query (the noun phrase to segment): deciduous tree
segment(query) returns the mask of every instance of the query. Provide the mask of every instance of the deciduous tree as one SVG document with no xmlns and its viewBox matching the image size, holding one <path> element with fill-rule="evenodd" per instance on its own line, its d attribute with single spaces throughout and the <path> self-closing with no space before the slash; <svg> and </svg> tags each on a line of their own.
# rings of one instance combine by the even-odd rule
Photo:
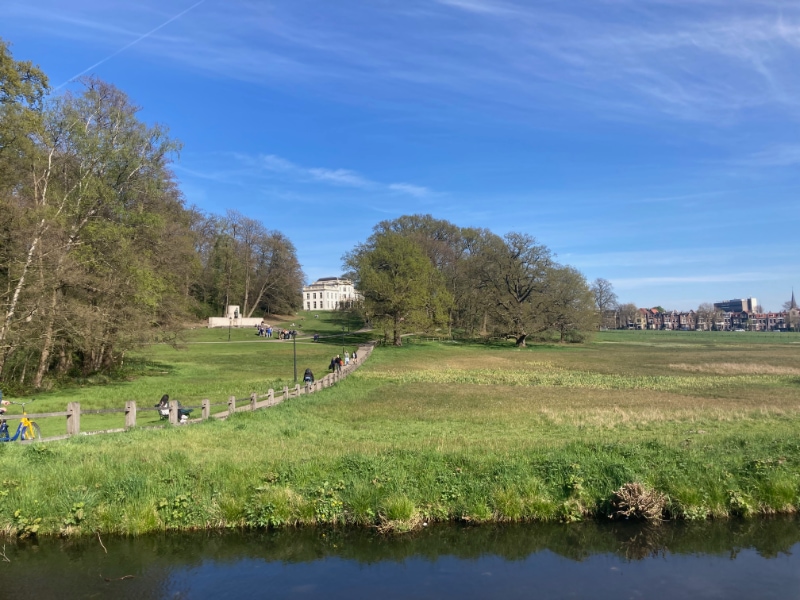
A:
<svg viewBox="0 0 800 600">
<path fill-rule="evenodd" d="M 394 231 L 374 234 L 369 243 L 361 245 L 344 257 L 344 263 L 354 281 L 355 287 L 364 297 L 364 309 L 372 322 L 391 328 L 394 346 L 402 346 L 402 332 L 420 329 L 427 330 L 446 323 L 452 297 L 446 288 L 443 276 L 433 265 L 417 242 Z"/>
</svg>

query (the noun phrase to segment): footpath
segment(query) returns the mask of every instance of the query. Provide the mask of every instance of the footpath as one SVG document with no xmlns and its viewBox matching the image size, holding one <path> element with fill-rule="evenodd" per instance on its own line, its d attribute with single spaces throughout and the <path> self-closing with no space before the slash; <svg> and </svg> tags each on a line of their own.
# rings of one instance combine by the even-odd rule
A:
<svg viewBox="0 0 800 600">
<path fill-rule="evenodd" d="M 231 395 L 225 403 L 212 404 L 209 399 L 202 399 L 200 406 L 183 406 L 173 399 L 169 401 L 168 412 L 164 417 L 170 425 L 189 425 L 199 423 L 209 419 L 226 419 L 233 414 L 243 412 L 250 412 L 275 406 L 287 400 L 318 392 L 332 386 L 346 378 L 368 359 L 375 347 L 375 343 L 361 344 L 357 350 L 358 360 L 342 367 L 314 381 L 292 387 L 286 386 L 278 392 L 270 388 L 265 394 L 250 393 L 249 398 L 238 399 Z M 79 402 L 68 403 L 66 411 L 20 415 L 2 415 L 5 420 L 56 418 L 66 418 L 66 434 L 62 435 L 21 441 L 21 443 L 34 443 L 38 441 L 55 441 L 69 438 L 78 435 L 97 435 L 124 432 L 136 426 L 138 413 L 163 410 L 156 407 L 139 407 L 136 401 L 127 401 L 124 408 L 114 409 L 98 409 L 82 410 Z M 125 427 L 93 431 L 81 431 L 81 415 L 125 413 Z M 181 418 L 181 411 L 200 409 L 201 417 L 192 419 Z M 163 429 L 166 425 L 141 426 L 140 429 Z M 225 407 L 223 411 L 211 413 L 214 408 Z"/>
</svg>

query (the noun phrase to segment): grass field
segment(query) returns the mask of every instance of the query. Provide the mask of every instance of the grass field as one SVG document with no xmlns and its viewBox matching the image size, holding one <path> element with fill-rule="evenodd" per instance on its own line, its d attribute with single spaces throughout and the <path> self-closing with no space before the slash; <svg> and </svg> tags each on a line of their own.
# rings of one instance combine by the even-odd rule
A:
<svg viewBox="0 0 800 600">
<path fill-rule="evenodd" d="M 511 521 L 572 521 L 611 513 L 613 492 L 625 483 L 638 482 L 666 496 L 665 516 L 684 519 L 795 512 L 800 506 L 800 335 L 763 333 L 601 332 L 591 343 L 580 345 L 535 345 L 521 350 L 505 344 L 412 343 L 400 348 L 377 348 L 367 364 L 337 387 L 254 414 L 239 414 L 224 422 L 88 437 L 35 446 L 2 445 L 4 477 L 0 500 L 0 526 L 8 532 L 39 526 L 41 531 L 138 533 L 165 528 L 224 527 L 262 527 L 320 523 L 347 523 L 407 530 L 426 520 Z M 136 380 L 55 392 L 40 400 L 50 411 L 74 398 L 91 407 L 169 394 L 188 404 L 205 397 L 221 402 L 231 394 L 243 396 L 291 381 L 291 342 L 265 342 L 246 332 L 210 331 L 190 331 L 189 341 L 182 350 L 156 346 L 137 358 L 146 367 Z M 313 327 L 333 336 L 318 344 L 297 343 L 300 373 L 307 365 L 322 375 L 332 355 L 341 352 L 341 326 L 322 314 Z M 305 332 L 312 315 L 302 315 Z"/>
<path fill-rule="evenodd" d="M 117 378 L 99 377 L 52 392 L 36 394 L 34 403 L 27 407 L 28 413 L 39 413 L 64 411 L 68 402 L 80 402 L 82 409 L 124 408 L 126 400 L 135 400 L 138 407 L 152 408 L 165 393 L 187 406 L 199 406 L 201 400 L 207 398 L 214 404 L 225 404 L 230 395 L 247 399 L 252 392 L 265 393 L 268 389 L 294 385 L 294 351 L 297 355 L 297 375 L 300 380 L 306 368 L 310 367 L 315 374 L 324 375 L 333 355 L 354 349 L 358 343 L 369 338 L 367 334 L 350 333 L 359 328 L 360 322 L 346 316 L 341 317 L 320 313 L 322 319 L 314 319 L 314 313 L 302 313 L 294 319 L 284 318 L 271 322 L 274 326 L 298 330 L 295 349 L 291 341 L 258 337 L 255 329 L 213 329 L 201 328 L 186 330 L 177 345 L 159 344 L 133 355 L 127 362 L 124 372 Z M 91 431 L 124 427 L 124 413 L 81 416 L 81 431 Z M 65 417 L 38 420 L 44 437 L 64 434 L 66 429 Z M 159 415 L 154 411 L 138 413 L 137 425 L 159 425 Z M 313 333 L 320 333 L 320 342 L 313 343 Z M 220 405 L 211 412 L 220 412 L 227 409 Z M 15 406 L 8 413 L 20 413 Z"/>
</svg>

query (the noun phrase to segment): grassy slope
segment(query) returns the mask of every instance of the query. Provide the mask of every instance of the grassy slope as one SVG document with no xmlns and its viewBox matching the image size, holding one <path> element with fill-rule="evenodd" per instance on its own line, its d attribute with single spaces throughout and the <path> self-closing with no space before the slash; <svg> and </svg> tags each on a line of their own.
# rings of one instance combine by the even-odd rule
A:
<svg viewBox="0 0 800 600">
<path fill-rule="evenodd" d="M 687 518 L 797 510 L 800 501 L 800 336 L 782 334 L 607 332 L 585 346 L 536 346 L 521 350 L 503 346 L 423 344 L 377 350 L 366 366 L 336 388 L 261 412 L 190 427 L 78 439 L 37 447 L 2 446 L 6 494 L 0 497 L 0 527 L 21 529 L 26 525 L 19 519 L 42 517 L 43 530 L 141 532 L 164 527 L 266 525 L 323 522 L 377 523 L 384 519 L 413 523 L 416 519 L 523 520 L 568 520 L 606 512 L 612 492 L 625 482 L 640 481 L 669 495 L 671 514 Z M 86 404 L 134 393 L 156 397 L 166 388 L 184 400 L 234 393 L 245 395 L 270 375 L 291 371 L 291 345 L 283 344 L 196 344 L 179 353 L 162 347 L 147 354 L 168 372 L 102 388 L 105 392 L 98 400 L 96 387 L 80 390 Z M 303 361 L 323 373 L 330 356 L 342 347 L 304 344 Z M 314 322 L 317 327 L 337 331 L 336 325 Z M 65 393 L 47 399 L 64 401 Z"/>
<path fill-rule="evenodd" d="M 225 404 L 230 395 L 245 399 L 253 392 L 264 393 L 270 388 L 279 389 L 286 385 L 293 385 L 293 345 L 291 341 L 259 338 L 254 328 L 236 329 L 229 330 L 202 328 L 186 331 L 178 346 L 163 344 L 153 346 L 133 356 L 128 362 L 125 379 L 104 384 L 91 380 L 67 389 L 37 394 L 35 402 L 26 408 L 30 414 L 64 411 L 68 402 L 80 402 L 82 409 L 124 408 L 126 400 L 136 400 L 139 407 L 152 408 L 164 393 L 188 406 L 199 406 L 201 399 L 208 398 L 214 404 Z M 296 342 L 298 378 L 302 379 L 305 368 L 310 367 L 315 374 L 324 375 L 332 355 L 342 352 L 342 324 L 354 330 L 359 326 L 356 321 L 346 322 L 333 315 L 320 313 L 321 319 L 314 319 L 314 313 L 301 313 L 296 320 L 277 321 L 271 324 L 299 330 Z M 82 432 L 124 427 L 124 413 L 100 415 L 83 415 L 81 421 Z M 66 432 L 65 418 L 38 419 L 44 437 L 60 435 Z M 350 334 L 345 330 L 345 349 L 352 351 L 359 342 L 368 338 L 367 334 Z M 157 412 L 140 412 L 137 421 L 138 425 L 159 425 Z M 312 342 L 314 332 L 323 336 L 319 343 Z M 215 412 L 226 410 L 224 405 L 211 410 Z M 13 407 L 8 413 L 19 413 L 19 407 Z M 11 421 L 12 431 L 17 424 Z"/>
</svg>

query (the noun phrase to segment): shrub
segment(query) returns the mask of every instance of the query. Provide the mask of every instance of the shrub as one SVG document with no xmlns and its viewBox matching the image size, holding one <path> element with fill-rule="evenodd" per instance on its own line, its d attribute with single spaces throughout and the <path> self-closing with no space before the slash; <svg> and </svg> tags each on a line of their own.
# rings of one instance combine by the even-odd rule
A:
<svg viewBox="0 0 800 600">
<path fill-rule="evenodd" d="M 660 521 L 666 504 L 666 497 L 659 492 L 648 489 L 640 483 L 625 483 L 615 493 L 611 503 L 612 507 L 612 517 L 617 518 L 623 517 L 651 521 Z"/>
</svg>

